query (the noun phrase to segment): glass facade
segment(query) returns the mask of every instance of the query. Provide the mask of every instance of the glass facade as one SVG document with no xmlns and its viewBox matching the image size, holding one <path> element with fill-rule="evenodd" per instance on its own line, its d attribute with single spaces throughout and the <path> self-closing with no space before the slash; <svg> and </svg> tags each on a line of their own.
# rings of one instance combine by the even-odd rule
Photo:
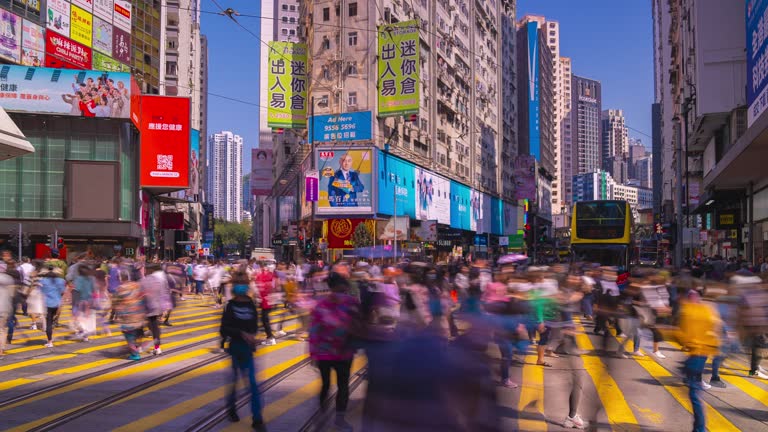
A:
<svg viewBox="0 0 768 432">
<path fill-rule="evenodd" d="M 134 71 L 140 79 L 140 83 L 143 87 L 143 93 L 154 94 L 159 94 L 160 76 L 159 72 L 160 62 L 160 37 L 161 29 L 160 14 L 161 4 L 159 0 L 133 0 L 132 45 L 133 49 L 132 64 Z"/>
<path fill-rule="evenodd" d="M 0 8 L 5 9 L 39 24 L 44 23 L 44 13 L 43 15 L 43 19 L 41 19 L 41 10 L 42 0 L 0 0 Z"/>
<path fill-rule="evenodd" d="M 0 218 L 27 219 L 65 219 L 65 161 L 116 161 L 120 163 L 120 221 L 130 221 L 135 219 L 137 147 L 131 142 L 137 142 L 129 122 L 123 121 L 10 114 L 35 149 L 36 153 L 0 162 Z"/>
</svg>

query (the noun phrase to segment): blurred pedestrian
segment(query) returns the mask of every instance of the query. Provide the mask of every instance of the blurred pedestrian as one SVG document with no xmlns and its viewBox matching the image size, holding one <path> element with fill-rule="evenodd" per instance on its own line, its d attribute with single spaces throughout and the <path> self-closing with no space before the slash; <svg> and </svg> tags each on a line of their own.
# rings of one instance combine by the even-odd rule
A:
<svg viewBox="0 0 768 432">
<path fill-rule="evenodd" d="M 143 327 L 146 317 L 147 311 L 142 290 L 139 283 L 131 280 L 131 275 L 128 269 L 124 268 L 119 271 L 120 284 L 113 297 L 113 307 L 116 313 L 116 319 L 119 324 L 127 343 L 129 350 L 129 359 L 134 360 L 141 360 L 140 353 L 142 349 L 142 339 L 144 334 Z"/>
<path fill-rule="evenodd" d="M 172 309 L 172 304 L 170 288 L 167 276 L 159 263 L 148 263 L 146 266 L 147 275 L 141 280 L 140 284 L 146 305 L 146 315 L 148 323 L 154 342 L 154 347 L 153 354 L 158 355 L 162 353 L 161 346 L 161 339 L 160 318 L 167 312 Z"/>
<path fill-rule="evenodd" d="M 53 340 L 54 318 L 58 312 L 59 308 L 61 307 L 62 297 L 66 289 L 66 284 L 61 270 L 50 263 L 45 263 L 43 268 L 40 273 L 40 288 L 44 297 L 46 309 L 45 330 L 47 338 L 46 348 L 53 348 Z"/>
</svg>

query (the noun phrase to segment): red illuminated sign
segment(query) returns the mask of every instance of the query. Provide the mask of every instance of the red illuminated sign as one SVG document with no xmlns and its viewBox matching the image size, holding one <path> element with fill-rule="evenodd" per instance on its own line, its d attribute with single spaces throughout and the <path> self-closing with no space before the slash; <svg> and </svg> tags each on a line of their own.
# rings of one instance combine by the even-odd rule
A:
<svg viewBox="0 0 768 432">
<path fill-rule="evenodd" d="M 138 128 L 140 128 L 140 111 L 141 91 L 139 87 L 138 83 L 132 74 L 130 82 L 131 89 L 130 104 L 130 118 L 134 125 Z"/>
<path fill-rule="evenodd" d="M 92 53 L 91 49 L 81 44 L 70 39 L 50 31 L 46 32 L 46 57 L 50 56 L 54 56 L 65 62 L 76 66 L 81 69 L 91 69 L 92 61 Z"/>
<path fill-rule="evenodd" d="M 190 98 L 171 97 L 142 95 L 140 105 L 140 181 L 141 187 L 184 189 L 189 188 L 190 132 Z"/>
</svg>

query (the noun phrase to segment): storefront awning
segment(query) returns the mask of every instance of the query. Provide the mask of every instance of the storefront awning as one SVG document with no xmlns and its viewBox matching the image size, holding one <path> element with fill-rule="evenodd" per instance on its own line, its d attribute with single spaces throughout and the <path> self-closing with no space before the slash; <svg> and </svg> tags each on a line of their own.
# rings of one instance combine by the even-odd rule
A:
<svg viewBox="0 0 768 432">
<path fill-rule="evenodd" d="M 34 153 L 35 149 L 25 137 L 19 128 L 1 106 L 0 108 L 0 160 L 4 160 L 13 158 L 27 154 Z"/>
</svg>

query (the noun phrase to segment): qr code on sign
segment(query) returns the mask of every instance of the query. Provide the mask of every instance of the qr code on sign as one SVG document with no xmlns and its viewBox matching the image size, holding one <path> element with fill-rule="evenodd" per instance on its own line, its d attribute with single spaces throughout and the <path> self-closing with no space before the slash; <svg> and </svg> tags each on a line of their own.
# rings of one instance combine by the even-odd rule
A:
<svg viewBox="0 0 768 432">
<path fill-rule="evenodd" d="M 172 170 L 173 168 L 173 155 L 157 155 L 157 169 L 160 170 Z"/>
</svg>

